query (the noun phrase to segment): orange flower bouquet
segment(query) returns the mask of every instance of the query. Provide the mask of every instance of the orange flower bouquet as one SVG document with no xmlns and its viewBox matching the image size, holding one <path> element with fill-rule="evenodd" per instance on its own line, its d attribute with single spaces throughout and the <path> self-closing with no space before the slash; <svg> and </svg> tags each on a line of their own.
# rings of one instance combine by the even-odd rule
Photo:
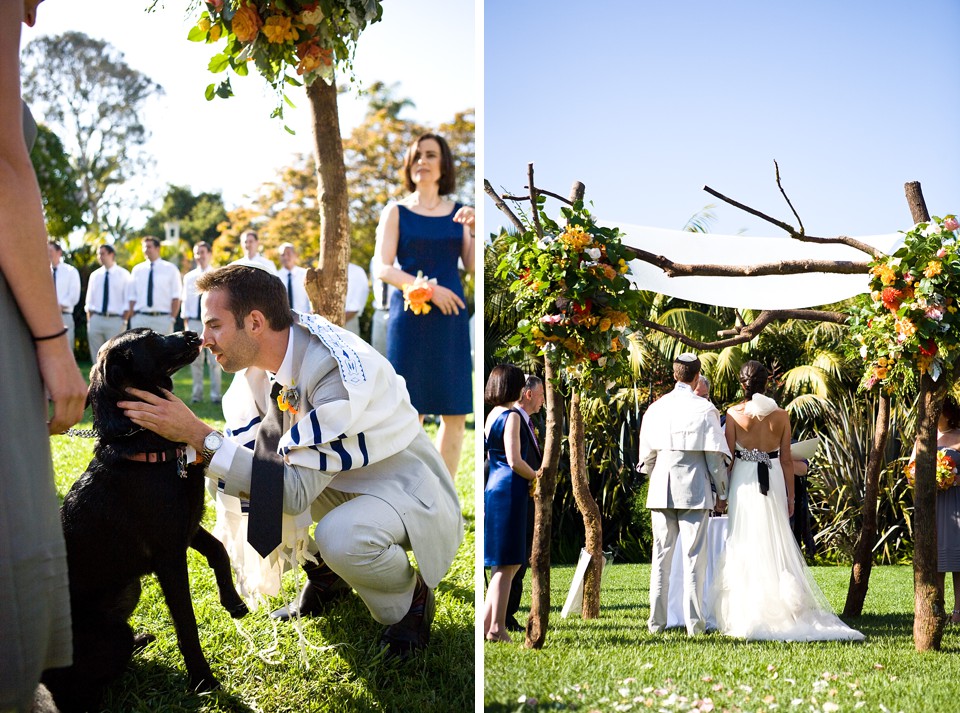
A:
<svg viewBox="0 0 960 713">
<path fill-rule="evenodd" d="M 425 314 L 429 313 L 432 307 L 429 303 L 433 295 L 433 286 L 437 284 L 436 278 L 430 279 L 426 278 L 422 272 L 418 271 L 417 276 L 413 282 L 402 286 L 404 301 L 404 310 L 410 309 L 417 315 Z"/>
<path fill-rule="evenodd" d="M 953 486 L 956 480 L 957 472 L 957 467 L 952 457 L 948 455 L 945 451 L 937 451 L 936 477 L 938 489 L 945 490 Z M 904 469 L 904 473 L 910 486 L 914 486 L 915 480 L 915 460 L 911 460 Z"/>
</svg>

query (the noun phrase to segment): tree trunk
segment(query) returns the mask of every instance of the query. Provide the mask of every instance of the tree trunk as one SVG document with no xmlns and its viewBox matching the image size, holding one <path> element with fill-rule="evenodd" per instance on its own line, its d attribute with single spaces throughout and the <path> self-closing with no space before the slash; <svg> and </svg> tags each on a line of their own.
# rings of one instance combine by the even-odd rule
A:
<svg viewBox="0 0 960 713">
<path fill-rule="evenodd" d="M 600 602 L 600 582 L 603 560 L 600 510 L 590 491 L 585 459 L 585 437 L 582 413 L 580 407 L 580 393 L 573 392 L 570 404 L 570 428 L 568 440 L 570 455 L 572 489 L 575 500 L 583 518 L 585 531 L 585 548 L 592 558 L 585 575 L 583 590 L 582 615 L 583 619 L 594 619 L 599 616 Z"/>
<path fill-rule="evenodd" d="M 940 586 L 937 571 L 936 508 L 936 453 L 937 425 L 947 386 L 946 373 L 936 382 L 926 373 L 921 379 L 918 412 L 917 443 L 914 492 L 914 535 L 915 539 L 914 568 L 915 602 L 914 640 L 916 651 L 939 650 L 947 618 L 944 608 L 944 592 Z"/>
<path fill-rule="evenodd" d="M 936 510 L 936 455 L 937 425 L 950 374 L 944 372 L 936 382 L 927 373 L 921 376 L 918 403 L 917 435 L 914 498 L 914 574 L 915 598 L 914 643 L 917 651 L 939 650 L 946 622 L 944 607 L 944 594 L 937 575 Z M 905 193 L 914 223 L 928 221 L 930 217 L 918 182 L 905 183 Z"/>
<path fill-rule="evenodd" d="M 306 89 L 313 114 L 313 125 L 318 181 L 318 198 L 321 229 L 316 267 L 310 266 L 305 281 L 305 286 L 314 311 L 337 325 L 344 325 L 345 302 L 350 243 L 346 178 L 338 114 L 336 84 L 317 79 Z"/>
<path fill-rule="evenodd" d="M 534 532 L 530 565 L 531 575 L 531 610 L 527 621 L 525 644 L 527 648 L 539 649 L 543 647 L 548 627 L 550 607 L 550 547 L 552 540 L 552 508 L 556 487 L 556 478 L 562 438 L 563 408 L 562 397 L 553 384 L 557 375 L 552 361 L 548 355 L 544 361 L 545 372 L 544 377 L 546 420 L 543 457 L 535 494 Z"/>
<path fill-rule="evenodd" d="M 889 431 L 890 397 L 886 394 L 881 394 L 877 413 L 874 437 L 866 469 L 864 499 L 861 511 L 862 515 L 862 523 L 853 558 L 853 564 L 843 616 L 848 617 L 858 617 L 862 614 L 864 602 L 868 589 L 878 525 L 877 520 L 877 508 L 880 474 L 884 464 L 884 454 Z"/>
</svg>

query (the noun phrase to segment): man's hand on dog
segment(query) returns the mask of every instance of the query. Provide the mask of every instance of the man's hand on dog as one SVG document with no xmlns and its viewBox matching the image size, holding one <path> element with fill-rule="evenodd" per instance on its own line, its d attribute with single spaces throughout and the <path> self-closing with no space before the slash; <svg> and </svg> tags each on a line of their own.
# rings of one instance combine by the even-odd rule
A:
<svg viewBox="0 0 960 713">
<path fill-rule="evenodd" d="M 173 442 L 184 443 L 195 448 L 198 452 L 202 450 L 204 438 L 214 429 L 196 416 L 185 403 L 169 391 L 161 389 L 163 397 L 135 388 L 128 388 L 127 393 L 139 401 L 120 401 L 117 405 L 133 423 L 148 429 Z"/>
</svg>

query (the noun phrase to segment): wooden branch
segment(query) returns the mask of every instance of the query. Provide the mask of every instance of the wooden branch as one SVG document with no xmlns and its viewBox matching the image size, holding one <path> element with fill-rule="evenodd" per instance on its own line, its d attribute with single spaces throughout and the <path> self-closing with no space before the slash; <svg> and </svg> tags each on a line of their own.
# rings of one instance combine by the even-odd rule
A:
<svg viewBox="0 0 960 713">
<path fill-rule="evenodd" d="M 525 227 L 518 217 L 512 211 L 498 194 L 487 179 L 484 179 L 484 190 L 493 200 L 498 209 L 506 215 L 517 229 L 521 232 L 525 231 Z"/>
<path fill-rule="evenodd" d="M 566 204 L 572 206 L 574 202 L 558 194 L 542 189 L 537 189 L 537 193 L 540 194 L 549 196 Z M 505 195 L 501 197 L 505 200 L 520 201 L 529 201 L 530 199 L 529 195 L 522 196 Z"/>
<path fill-rule="evenodd" d="M 793 238 L 799 241 L 820 244 L 843 244 L 863 252 L 874 257 L 881 257 L 885 253 L 870 245 L 846 236 L 840 236 L 832 238 L 827 238 L 807 235 L 803 232 L 795 229 L 788 224 L 773 218 L 761 212 L 734 200 L 716 191 L 708 186 L 703 186 L 703 190 L 723 201 L 746 212 L 769 222 L 785 231 Z"/>
<path fill-rule="evenodd" d="M 531 213 L 536 233 L 539 238 L 543 238 L 543 230 L 539 218 L 539 212 L 537 196 L 537 191 L 534 180 L 534 165 L 532 162 L 528 164 L 528 183 L 531 206 Z"/>
<path fill-rule="evenodd" d="M 664 256 L 625 245 L 625 248 L 634 254 L 636 258 L 660 268 L 669 277 L 718 276 L 728 277 L 743 276 L 805 274 L 811 272 L 818 272 L 840 274 L 868 274 L 869 262 L 821 260 L 801 260 L 749 265 L 691 264 L 675 263 Z"/>
<path fill-rule="evenodd" d="M 799 232 L 801 235 L 805 233 L 805 230 L 803 226 L 802 221 L 782 186 L 779 171 L 779 167 L 776 161 L 774 159 L 776 182 L 780 191 L 796 219 L 800 227 Z"/>
<path fill-rule="evenodd" d="M 744 343 L 753 339 L 771 322 L 792 319 L 811 321 L 821 321 L 842 324 L 847 321 L 848 317 L 845 313 L 817 310 L 796 309 L 798 310 L 763 310 L 754 321 L 747 325 L 720 332 L 720 336 L 733 334 L 728 338 L 710 342 L 696 340 L 672 328 L 644 319 L 638 320 L 644 327 L 663 333 L 676 339 L 686 345 L 698 350 L 715 350 Z"/>
</svg>

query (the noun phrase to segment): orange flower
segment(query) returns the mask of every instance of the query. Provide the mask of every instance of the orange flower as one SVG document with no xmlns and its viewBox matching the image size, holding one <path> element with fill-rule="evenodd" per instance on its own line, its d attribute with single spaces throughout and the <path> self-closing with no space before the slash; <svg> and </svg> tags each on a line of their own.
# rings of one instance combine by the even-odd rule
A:
<svg viewBox="0 0 960 713">
<path fill-rule="evenodd" d="M 296 72 L 301 75 L 314 71 L 324 65 L 328 66 L 332 64 L 332 51 L 328 49 L 322 49 L 314 40 L 297 45 L 297 54 L 300 59 Z"/>
<path fill-rule="evenodd" d="M 271 15 L 266 21 L 262 30 L 268 41 L 273 44 L 282 44 L 288 42 L 295 41 L 299 35 L 297 29 L 292 26 L 292 18 L 280 15 Z"/>
<path fill-rule="evenodd" d="M 938 261 L 930 260 L 927 265 L 923 272 L 926 278 L 931 278 L 942 273 L 942 264 Z"/>
<path fill-rule="evenodd" d="M 232 21 L 232 31 L 239 41 L 244 42 L 252 42 L 256 37 L 263 24 L 263 22 L 256 10 L 251 4 L 243 4 L 238 7 Z"/>
<path fill-rule="evenodd" d="M 427 279 L 419 270 L 414 282 L 404 285 L 402 289 L 404 298 L 404 310 L 409 309 L 417 315 L 426 314 L 430 312 L 432 307 L 429 303 L 433 295 L 433 286 L 436 285 L 436 279 Z"/>
<path fill-rule="evenodd" d="M 599 330 L 602 332 L 608 331 L 612 325 L 612 320 L 608 317 L 603 317 L 599 323 Z"/>
</svg>

